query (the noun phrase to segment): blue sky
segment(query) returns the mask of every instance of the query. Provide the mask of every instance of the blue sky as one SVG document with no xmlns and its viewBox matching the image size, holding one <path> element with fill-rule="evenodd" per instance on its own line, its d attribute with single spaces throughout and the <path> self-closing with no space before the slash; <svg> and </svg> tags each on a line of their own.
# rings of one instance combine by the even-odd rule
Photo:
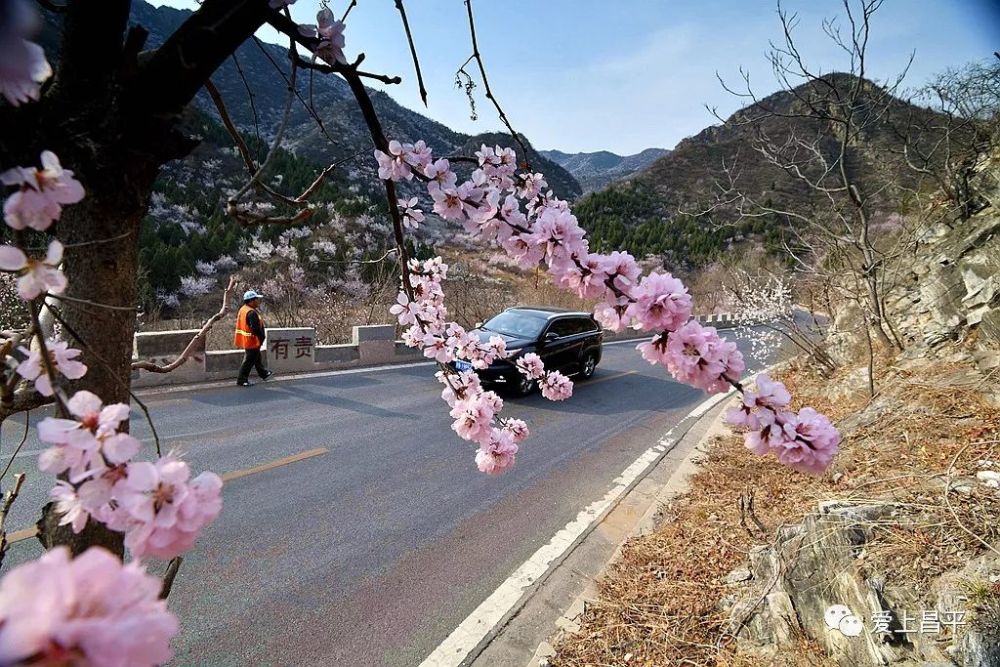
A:
<svg viewBox="0 0 1000 667">
<path fill-rule="evenodd" d="M 479 39 L 492 87 L 516 129 L 526 134 L 536 147 L 570 152 L 603 150 L 629 154 L 650 146 L 669 147 L 715 122 L 703 105 L 715 106 L 726 116 L 742 105 L 722 90 L 714 73 L 737 82 L 740 64 L 749 70 L 756 89 L 764 95 L 777 89 L 765 57 L 768 41 L 781 36 L 774 0 L 474 0 Z M 463 0 L 409 0 L 406 4 L 430 98 L 426 110 L 420 101 L 408 49 L 392 0 L 361 0 L 347 20 L 345 51 L 350 59 L 362 51 L 366 54 L 365 69 L 403 76 L 403 84 L 385 88 L 399 102 L 462 132 L 475 133 L 499 128 L 495 115 L 479 92 L 479 121 L 471 121 L 465 94 L 454 87 L 455 71 L 471 52 Z M 992 57 L 1000 47 L 1000 3 L 983 0 L 887 0 L 874 18 L 869 55 L 872 76 L 883 79 L 900 71 L 914 51 L 916 57 L 904 84 L 914 88 L 942 69 Z M 783 7 L 799 14 L 798 41 L 809 62 L 825 72 L 845 68 L 844 54 L 821 32 L 821 19 L 842 14 L 840 0 L 785 0 Z M 299 0 L 291 9 L 299 22 L 314 22 L 318 0 Z M 194 8 L 195 0 L 156 0 L 152 3 Z M 339 17 L 348 4 L 345 0 L 330 2 Z M 261 37 L 277 42 L 276 32 L 263 30 Z"/>
</svg>

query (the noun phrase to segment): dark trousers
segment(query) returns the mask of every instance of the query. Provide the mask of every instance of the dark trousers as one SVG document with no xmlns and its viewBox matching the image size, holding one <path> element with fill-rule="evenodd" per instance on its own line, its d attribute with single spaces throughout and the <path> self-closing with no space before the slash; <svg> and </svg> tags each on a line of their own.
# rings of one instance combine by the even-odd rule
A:
<svg viewBox="0 0 1000 667">
<path fill-rule="evenodd" d="M 268 372 L 263 365 L 261 351 L 258 347 L 257 349 L 245 349 L 245 357 L 240 369 L 237 382 L 241 384 L 248 381 L 251 369 L 255 369 L 259 377 L 264 378 Z"/>
</svg>

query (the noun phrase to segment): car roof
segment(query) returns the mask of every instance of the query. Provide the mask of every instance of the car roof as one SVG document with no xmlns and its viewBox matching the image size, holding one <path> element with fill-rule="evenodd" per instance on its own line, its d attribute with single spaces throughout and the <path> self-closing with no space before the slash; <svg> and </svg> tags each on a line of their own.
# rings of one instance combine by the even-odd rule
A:
<svg viewBox="0 0 1000 667">
<path fill-rule="evenodd" d="M 591 314 L 586 312 L 578 311 L 572 311 L 565 309 L 542 306 L 517 306 L 506 310 L 524 312 L 540 315 L 548 319 L 552 319 L 564 316 L 574 316 L 591 318 Z"/>
</svg>

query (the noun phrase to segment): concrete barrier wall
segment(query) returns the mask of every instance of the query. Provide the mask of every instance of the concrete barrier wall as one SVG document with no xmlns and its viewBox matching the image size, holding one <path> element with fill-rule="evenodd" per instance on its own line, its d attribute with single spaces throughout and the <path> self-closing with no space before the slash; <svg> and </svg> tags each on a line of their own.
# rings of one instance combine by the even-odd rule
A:
<svg viewBox="0 0 1000 667">
<path fill-rule="evenodd" d="M 352 344 L 316 345 L 315 329 L 310 327 L 284 328 L 268 328 L 264 362 L 269 369 L 282 374 L 305 373 L 426 360 L 423 354 L 395 340 L 395 325 L 353 326 Z M 202 347 L 178 369 L 167 374 L 135 371 L 132 376 L 132 387 L 161 386 L 234 379 L 244 356 L 243 350 L 206 350 Z M 198 329 L 155 332 L 143 332 L 135 334 L 134 355 L 139 359 L 149 360 L 159 364 L 168 364 L 183 351 Z M 730 314 L 698 316 L 698 321 L 721 329 L 739 326 Z M 605 332 L 605 341 L 648 339 L 649 334 L 628 330 L 620 333 Z"/>
<path fill-rule="evenodd" d="M 306 327 L 288 328 L 268 328 L 266 346 L 263 353 L 265 365 L 273 371 L 284 374 L 307 373 L 358 367 L 418 361 L 424 359 L 421 352 L 407 347 L 395 339 L 395 327 L 391 325 L 354 326 L 352 343 L 335 345 L 316 345 L 315 328 Z M 133 372 L 132 385 L 138 387 L 184 384 L 230 379 L 234 381 L 244 355 L 243 350 L 201 350 L 175 371 L 163 374 L 140 371 Z M 148 359 L 160 364 L 168 363 L 182 352 L 197 330 L 148 332 L 136 334 L 135 353 L 137 358 Z"/>
</svg>

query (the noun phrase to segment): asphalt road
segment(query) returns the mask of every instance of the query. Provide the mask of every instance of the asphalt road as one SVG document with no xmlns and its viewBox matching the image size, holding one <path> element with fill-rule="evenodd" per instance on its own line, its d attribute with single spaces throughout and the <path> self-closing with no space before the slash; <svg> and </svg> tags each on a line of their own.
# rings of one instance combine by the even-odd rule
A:
<svg viewBox="0 0 1000 667">
<path fill-rule="evenodd" d="M 196 472 L 208 469 L 233 476 L 224 487 L 224 512 L 185 560 L 169 602 L 183 626 L 175 645 L 175 665 L 416 665 L 529 556 L 592 501 L 604 495 L 615 477 L 706 396 L 702 392 L 679 384 L 641 359 L 630 343 L 608 345 L 594 378 L 578 383 L 571 399 L 556 404 L 536 395 L 507 400 L 505 414 L 526 419 L 533 433 L 520 450 L 514 470 L 494 478 L 476 471 L 472 446 L 454 435 L 430 364 L 270 382 L 250 388 L 208 388 L 145 396 L 165 449 L 181 450 Z M 30 479 L 7 524 L 14 529 L 32 525 L 52 481 L 34 467 L 40 445 L 30 437 L 13 468 L 27 471 Z M 3 461 L 20 438 L 21 424 L 4 424 L 0 449 Z M 20 561 L 41 553 L 33 539 L 14 544 L 8 560 Z M 132 417 L 132 432 L 151 443 L 141 412 Z"/>
</svg>

